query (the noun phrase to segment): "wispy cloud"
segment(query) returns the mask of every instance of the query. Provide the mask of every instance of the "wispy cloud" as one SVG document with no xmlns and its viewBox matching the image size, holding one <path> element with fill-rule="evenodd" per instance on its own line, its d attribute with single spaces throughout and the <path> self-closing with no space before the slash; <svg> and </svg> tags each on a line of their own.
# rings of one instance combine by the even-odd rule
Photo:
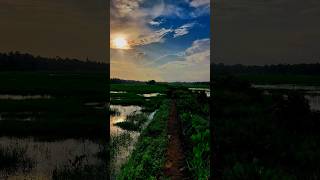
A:
<svg viewBox="0 0 320 180">
<path fill-rule="evenodd" d="M 191 0 L 189 1 L 190 5 L 191 6 L 196 8 L 201 7 L 202 7 L 206 6 L 207 8 L 210 4 L 210 0 Z"/>
<path fill-rule="evenodd" d="M 210 81 L 210 39 L 204 39 L 197 40 L 193 42 L 191 47 L 187 48 L 184 53 L 184 61 L 178 60 L 169 62 L 159 67 L 159 71 L 164 79 L 168 81 Z"/>
<path fill-rule="evenodd" d="M 163 42 L 164 41 L 164 37 L 169 33 L 173 32 L 173 30 L 171 29 L 161 28 L 161 29 L 154 32 L 152 32 L 146 35 L 141 35 L 141 37 L 137 38 L 137 39 L 130 42 L 130 45 L 133 46 L 138 46 L 145 45 L 153 43 Z"/>
<path fill-rule="evenodd" d="M 189 23 L 184 25 L 183 25 L 174 30 L 174 38 L 188 34 L 190 29 L 197 23 Z"/>
<path fill-rule="evenodd" d="M 164 23 L 165 22 L 164 19 L 159 20 L 157 21 L 158 20 L 153 20 L 148 23 L 153 26 L 158 26 Z"/>
</svg>

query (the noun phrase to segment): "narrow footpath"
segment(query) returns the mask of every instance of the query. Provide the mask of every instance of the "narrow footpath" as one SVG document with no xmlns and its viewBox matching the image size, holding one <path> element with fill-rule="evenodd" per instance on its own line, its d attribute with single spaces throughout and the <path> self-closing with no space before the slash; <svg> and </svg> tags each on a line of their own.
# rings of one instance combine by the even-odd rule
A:
<svg viewBox="0 0 320 180">
<path fill-rule="evenodd" d="M 178 119 L 177 111 L 176 106 L 176 101 L 172 99 L 172 104 L 167 126 L 168 128 L 168 139 L 169 139 L 167 152 L 166 155 L 166 160 L 164 170 L 164 174 L 172 180 L 180 180 L 187 179 L 185 176 L 185 157 L 183 151 L 182 142 L 180 137 L 181 133 L 181 125 L 179 120 Z"/>
</svg>

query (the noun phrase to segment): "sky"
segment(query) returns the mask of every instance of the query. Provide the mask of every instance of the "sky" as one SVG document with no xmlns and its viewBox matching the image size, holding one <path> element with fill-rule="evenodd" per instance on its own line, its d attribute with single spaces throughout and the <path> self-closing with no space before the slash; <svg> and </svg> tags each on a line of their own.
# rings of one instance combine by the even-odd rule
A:
<svg viewBox="0 0 320 180">
<path fill-rule="evenodd" d="M 117 78 L 133 80 L 151 80 L 171 82 L 180 81 L 194 82 L 195 81 L 210 81 L 210 0 L 115 0 L 111 0 L 110 6 L 110 62 L 111 78 Z"/>
<path fill-rule="evenodd" d="M 290 64 L 303 63 L 313 63 L 320 62 L 320 4 L 320 0 L 227 0 L 216 0 L 217 3 L 214 20 L 215 42 L 216 45 L 213 54 L 214 62 L 218 63 L 235 64 L 260 65 L 286 63 Z"/>
<path fill-rule="evenodd" d="M 107 52 L 106 48 L 108 43 L 106 42 L 107 36 L 106 30 L 107 26 L 107 16 L 106 12 L 107 4 L 107 0 L 0 0 L 0 52 L 19 51 L 23 53 L 30 53 L 34 55 L 39 55 L 47 57 L 57 57 L 55 56 L 83 59 L 90 58 L 88 59 L 103 62 L 107 62 Z"/>
</svg>

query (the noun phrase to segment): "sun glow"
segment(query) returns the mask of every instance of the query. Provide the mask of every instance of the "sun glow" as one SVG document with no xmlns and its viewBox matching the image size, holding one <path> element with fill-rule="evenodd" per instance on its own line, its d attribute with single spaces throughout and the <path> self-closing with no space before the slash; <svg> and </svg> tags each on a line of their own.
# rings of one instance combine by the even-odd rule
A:
<svg viewBox="0 0 320 180">
<path fill-rule="evenodd" d="M 117 37 L 113 39 L 112 43 L 112 47 L 116 49 L 130 49 L 130 47 L 126 38 L 122 37 Z"/>
</svg>

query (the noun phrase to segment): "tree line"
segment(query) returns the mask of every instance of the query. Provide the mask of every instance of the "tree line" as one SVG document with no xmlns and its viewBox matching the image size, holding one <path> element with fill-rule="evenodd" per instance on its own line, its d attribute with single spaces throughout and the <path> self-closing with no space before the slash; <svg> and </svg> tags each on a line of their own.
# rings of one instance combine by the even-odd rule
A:
<svg viewBox="0 0 320 180">
<path fill-rule="evenodd" d="M 259 66 L 255 65 L 244 65 L 240 64 L 232 65 L 226 65 L 222 63 L 217 64 L 213 63 L 212 65 L 211 63 L 211 71 L 213 71 L 213 74 L 286 74 L 307 75 L 320 75 L 320 63 L 308 64 L 288 64 L 266 65 Z"/>
<path fill-rule="evenodd" d="M 17 51 L 16 52 L 0 53 L 0 71 L 102 71 L 104 72 L 108 70 L 108 66 L 106 63 L 96 62 L 88 59 L 84 60 L 81 60 L 73 58 L 62 58 L 58 56 L 54 58 L 43 57 L 39 56 L 34 56 L 30 54 L 26 53 L 21 53 Z"/>
</svg>

